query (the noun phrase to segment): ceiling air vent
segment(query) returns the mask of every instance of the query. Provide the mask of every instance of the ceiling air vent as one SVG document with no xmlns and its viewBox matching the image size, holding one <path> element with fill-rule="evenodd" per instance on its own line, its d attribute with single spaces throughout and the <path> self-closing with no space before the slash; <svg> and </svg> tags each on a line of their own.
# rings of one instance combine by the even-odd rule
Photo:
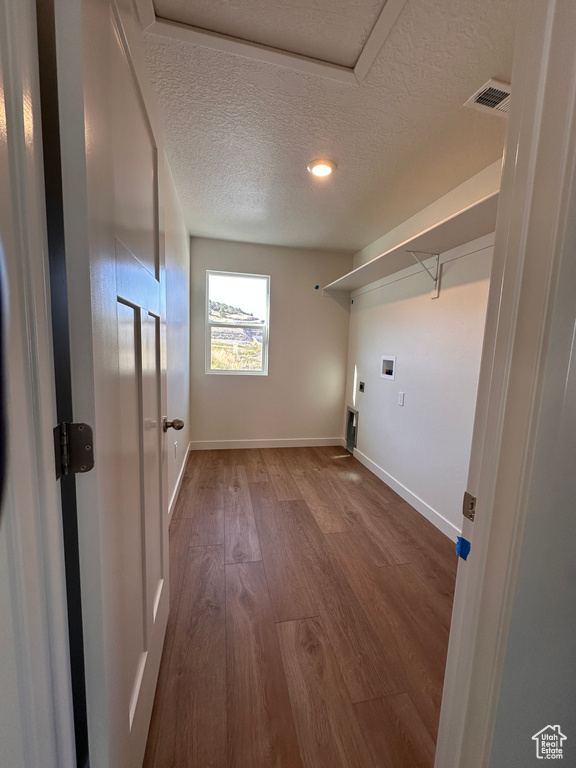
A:
<svg viewBox="0 0 576 768">
<path fill-rule="evenodd" d="M 510 101 L 510 85 L 496 80 L 489 80 L 466 101 L 464 105 L 484 112 L 488 112 L 505 116 L 508 114 Z"/>
</svg>

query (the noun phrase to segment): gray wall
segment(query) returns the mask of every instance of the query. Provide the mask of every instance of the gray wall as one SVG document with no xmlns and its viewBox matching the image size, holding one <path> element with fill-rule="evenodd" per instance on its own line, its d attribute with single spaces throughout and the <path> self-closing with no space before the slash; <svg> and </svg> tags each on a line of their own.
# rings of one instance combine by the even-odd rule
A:
<svg viewBox="0 0 576 768">
<path fill-rule="evenodd" d="M 535 742 L 530 738 L 548 725 L 559 725 L 567 740 L 563 743 L 564 757 L 553 762 L 566 766 L 576 765 L 576 556 L 576 325 L 576 299 L 574 291 L 576 280 L 576 230 L 572 225 L 565 246 L 565 258 L 559 278 L 551 336 L 546 357 L 541 364 L 543 381 L 542 408 L 538 418 L 536 443 L 513 611 L 503 674 L 490 767 L 495 768 L 525 768 L 542 764 L 536 757 Z M 571 205 L 572 223 L 576 212 L 576 194 Z"/>
<path fill-rule="evenodd" d="M 192 447 L 209 447 L 213 441 L 220 447 L 241 447 L 245 441 L 267 441 L 271 444 L 294 441 L 323 442 L 341 438 L 343 434 L 344 390 L 349 316 L 347 303 L 343 305 L 314 288 L 325 285 L 349 271 L 352 265 L 352 256 L 342 253 L 194 238 L 191 247 L 192 271 Z M 206 273 L 207 269 L 271 275 L 269 376 L 205 374 L 205 307 Z"/>
</svg>

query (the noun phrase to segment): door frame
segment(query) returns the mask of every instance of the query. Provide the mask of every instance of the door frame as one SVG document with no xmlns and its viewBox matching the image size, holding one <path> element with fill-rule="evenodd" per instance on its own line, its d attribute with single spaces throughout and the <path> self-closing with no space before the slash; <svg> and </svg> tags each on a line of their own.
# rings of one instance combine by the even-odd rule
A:
<svg viewBox="0 0 576 768">
<path fill-rule="evenodd" d="M 2 287 L 9 296 L 9 322 L 7 394 L 9 457 L 7 485 L 2 503 L 1 532 L 7 543 L 5 570 L 9 579 L 0 585 L 11 607 L 14 671 L 18 689 L 16 699 L 2 702 L 11 710 L 12 744 L 2 744 L 3 754 L 9 755 L 19 739 L 25 765 L 42 765 L 48 768 L 75 768 L 75 760 L 64 561 L 62 547 L 61 509 L 55 471 L 52 431 L 56 416 L 49 300 L 47 246 L 41 134 L 36 10 L 34 0 L 0 0 L 0 30 L 1 72 L 6 110 L 6 143 L 0 151 L 8 153 L 9 181 L 0 192 L 3 261 Z"/>
<path fill-rule="evenodd" d="M 66 255 L 67 246 L 64 235 L 64 222 L 59 107 L 58 78 L 56 54 L 55 0 L 36 0 L 42 133 L 44 162 L 44 178 L 48 248 L 51 320 L 56 402 L 56 424 L 75 422 L 72 395 L 71 360 L 69 343 L 70 331 Z M 75 473 L 61 475 L 60 488 L 64 558 L 66 578 L 69 648 L 75 737 L 77 766 L 87 766 L 89 762 L 82 606 L 81 572 L 78 542 L 78 511 Z"/>
<path fill-rule="evenodd" d="M 576 56 L 572 48 L 576 10 L 554 0 L 544 3 L 534 0 L 523 6 L 518 25 L 512 84 L 512 100 L 495 240 L 495 247 L 468 490 L 478 497 L 475 523 L 465 522 L 462 535 L 472 540 L 472 553 L 467 562 L 459 562 L 435 765 L 439 768 L 480 768 L 489 762 L 521 552 L 539 419 L 542 406 L 543 362 L 546 358 L 557 276 L 567 224 L 566 208 L 575 174 L 576 134 Z"/>
</svg>

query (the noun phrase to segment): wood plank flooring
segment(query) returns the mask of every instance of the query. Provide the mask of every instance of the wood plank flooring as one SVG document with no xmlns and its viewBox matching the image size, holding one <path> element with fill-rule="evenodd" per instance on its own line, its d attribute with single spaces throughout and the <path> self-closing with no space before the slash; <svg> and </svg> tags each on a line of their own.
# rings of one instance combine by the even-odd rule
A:
<svg viewBox="0 0 576 768">
<path fill-rule="evenodd" d="M 342 448 L 321 448 L 197 451 L 190 455 L 170 528 L 170 616 L 143 768 L 432 768 L 440 706 L 456 568 L 454 544 Z"/>
</svg>

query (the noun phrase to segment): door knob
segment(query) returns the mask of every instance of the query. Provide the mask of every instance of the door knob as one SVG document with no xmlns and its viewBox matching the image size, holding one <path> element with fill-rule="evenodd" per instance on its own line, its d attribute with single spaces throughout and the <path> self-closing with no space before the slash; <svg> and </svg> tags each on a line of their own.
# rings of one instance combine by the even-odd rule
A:
<svg viewBox="0 0 576 768">
<path fill-rule="evenodd" d="M 163 431 L 166 432 L 170 428 L 180 431 L 185 425 L 185 421 L 179 418 L 176 418 L 171 421 L 168 420 L 167 417 L 164 417 L 163 422 Z"/>
</svg>

